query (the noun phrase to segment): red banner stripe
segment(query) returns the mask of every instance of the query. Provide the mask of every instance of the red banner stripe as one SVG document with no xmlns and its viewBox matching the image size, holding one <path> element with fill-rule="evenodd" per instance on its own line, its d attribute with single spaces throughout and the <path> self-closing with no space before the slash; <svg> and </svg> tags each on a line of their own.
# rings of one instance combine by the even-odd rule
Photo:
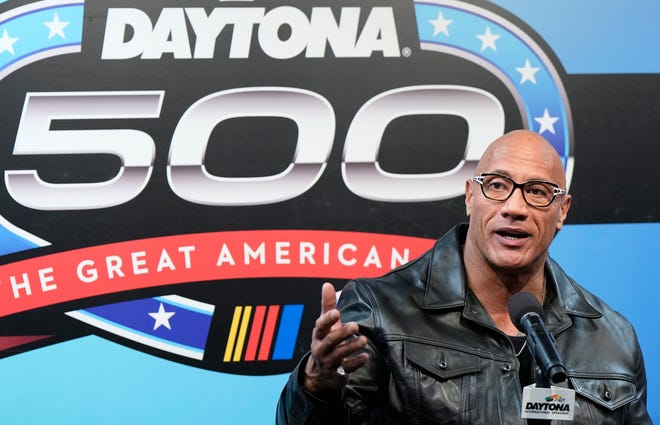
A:
<svg viewBox="0 0 660 425">
<path fill-rule="evenodd" d="M 319 277 L 327 279 L 377 276 L 419 255 L 430 247 L 434 241 L 428 239 L 393 235 L 336 231 L 280 230 L 250 230 L 178 235 L 108 244 L 51 254 L 0 266 L 0 317 L 58 303 L 100 295 L 156 286 L 225 279 L 283 277 Z"/>
</svg>

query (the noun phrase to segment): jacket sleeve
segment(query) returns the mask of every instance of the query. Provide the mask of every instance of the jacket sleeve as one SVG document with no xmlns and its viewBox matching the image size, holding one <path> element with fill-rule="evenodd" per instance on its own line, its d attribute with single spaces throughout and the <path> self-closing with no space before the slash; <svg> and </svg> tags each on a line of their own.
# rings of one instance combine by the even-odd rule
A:
<svg viewBox="0 0 660 425">
<path fill-rule="evenodd" d="M 309 355 L 309 353 L 303 357 L 303 358 L 296 368 L 291 374 L 287 382 L 280 395 L 276 411 L 276 425 L 337 425 L 348 424 L 348 416 L 343 398 L 335 403 L 330 403 L 317 398 L 305 391 L 301 384 L 302 380 L 301 374 L 305 363 Z"/>
<path fill-rule="evenodd" d="M 632 330 L 632 334 L 635 338 L 635 347 L 636 375 L 637 398 L 627 407 L 627 414 L 624 423 L 631 424 L 652 425 L 652 422 L 648 412 L 646 403 L 647 399 L 647 384 L 645 366 L 642 352 L 634 330 Z"/>
</svg>

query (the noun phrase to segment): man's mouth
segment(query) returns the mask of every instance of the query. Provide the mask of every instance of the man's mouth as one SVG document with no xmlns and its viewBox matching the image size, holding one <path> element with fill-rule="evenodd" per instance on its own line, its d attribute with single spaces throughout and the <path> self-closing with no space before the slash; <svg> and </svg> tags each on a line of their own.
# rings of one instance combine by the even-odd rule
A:
<svg viewBox="0 0 660 425">
<path fill-rule="evenodd" d="M 499 230 L 494 233 L 506 239 L 513 240 L 518 240 L 523 239 L 529 237 L 529 234 L 525 232 L 521 231 L 509 230 Z"/>
</svg>

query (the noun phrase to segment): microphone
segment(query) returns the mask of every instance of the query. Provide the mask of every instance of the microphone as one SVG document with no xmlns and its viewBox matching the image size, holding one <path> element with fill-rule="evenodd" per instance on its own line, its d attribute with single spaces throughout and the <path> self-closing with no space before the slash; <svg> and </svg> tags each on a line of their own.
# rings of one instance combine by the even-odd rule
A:
<svg viewBox="0 0 660 425">
<path fill-rule="evenodd" d="M 514 325 L 522 332 L 526 334 L 526 341 L 531 352 L 542 372 L 542 378 L 545 378 L 553 383 L 557 383 L 565 381 L 567 377 L 566 370 L 557 350 L 554 339 L 546 328 L 542 318 L 543 312 L 542 307 L 536 297 L 529 292 L 521 291 L 511 297 L 508 303 L 509 315 Z"/>
</svg>

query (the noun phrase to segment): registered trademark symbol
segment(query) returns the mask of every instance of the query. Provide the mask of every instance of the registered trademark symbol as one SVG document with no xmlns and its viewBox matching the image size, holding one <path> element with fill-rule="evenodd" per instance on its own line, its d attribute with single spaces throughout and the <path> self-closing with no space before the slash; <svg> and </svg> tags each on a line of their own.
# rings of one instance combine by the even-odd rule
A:
<svg viewBox="0 0 660 425">
<path fill-rule="evenodd" d="M 412 49 L 408 47 L 404 47 L 403 49 L 402 47 L 402 56 L 405 57 L 410 57 L 412 54 Z"/>
</svg>

